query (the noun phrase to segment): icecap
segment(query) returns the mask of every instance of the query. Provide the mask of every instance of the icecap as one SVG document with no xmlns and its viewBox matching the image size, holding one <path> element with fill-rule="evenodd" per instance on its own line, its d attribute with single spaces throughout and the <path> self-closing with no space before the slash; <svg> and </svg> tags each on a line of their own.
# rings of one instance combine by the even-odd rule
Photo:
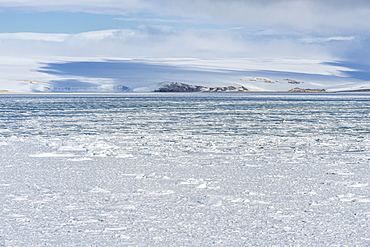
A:
<svg viewBox="0 0 370 247">
<path fill-rule="evenodd" d="M 370 157 L 370 94 L 231 94 L 58 94 L 0 95 L 0 152 L 1 156 L 0 185 L 1 208 L 0 215 L 0 246 L 368 246 L 370 242 Z"/>
<path fill-rule="evenodd" d="M 269 59 L 263 58 L 207 59 L 185 58 L 151 58 L 147 57 L 125 58 L 67 57 L 41 56 L 37 54 L 33 56 L 22 57 L 0 55 L 0 90 L 6 90 L 10 92 L 68 92 L 83 93 L 93 92 L 110 93 L 130 91 L 139 92 L 151 92 L 157 89 L 162 82 L 179 82 L 192 85 L 211 87 L 243 86 L 252 91 L 287 91 L 297 87 L 304 89 L 325 89 L 331 92 L 353 90 L 365 90 L 370 88 L 370 82 L 361 77 L 360 69 L 348 68 L 333 61 L 302 59 Z M 299 84 L 288 83 L 293 80 Z M 263 80 L 254 80 L 259 77 Z"/>
</svg>

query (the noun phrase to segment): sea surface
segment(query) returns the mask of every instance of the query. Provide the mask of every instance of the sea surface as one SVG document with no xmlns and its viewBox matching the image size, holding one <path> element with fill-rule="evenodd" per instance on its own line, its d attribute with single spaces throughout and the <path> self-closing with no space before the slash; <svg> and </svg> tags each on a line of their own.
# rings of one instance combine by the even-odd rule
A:
<svg viewBox="0 0 370 247">
<path fill-rule="evenodd" d="M 146 94 L 126 93 L 122 94 L 0 94 L 0 205 L 0 246 L 370 246 L 370 94 L 289 94 L 215 93 L 150 93 Z"/>
</svg>

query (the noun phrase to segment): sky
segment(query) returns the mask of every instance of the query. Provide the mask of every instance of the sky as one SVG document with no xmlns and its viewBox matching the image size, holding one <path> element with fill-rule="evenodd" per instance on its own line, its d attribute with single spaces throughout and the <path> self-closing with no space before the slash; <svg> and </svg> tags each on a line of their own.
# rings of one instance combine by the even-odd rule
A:
<svg viewBox="0 0 370 247">
<path fill-rule="evenodd" d="M 370 15 L 370 2 L 366 0 L 211 0 L 70 0 L 59 1 L 38 0 L 0 0 L 0 56 L 18 63 L 16 58 L 28 58 L 33 61 L 28 72 L 37 71 L 39 76 L 48 74 L 48 70 L 42 69 L 48 61 L 58 59 L 60 63 L 109 59 L 131 60 L 166 65 L 170 63 L 205 70 L 221 69 L 259 71 L 277 71 L 308 74 L 316 74 L 311 70 L 316 69 L 318 75 L 336 76 L 340 75 L 351 81 L 369 81 L 367 69 L 370 64 L 369 52 L 367 48 L 370 43 L 370 23 L 368 19 Z M 0 69 L 4 70 L 4 62 L 0 62 Z"/>
</svg>

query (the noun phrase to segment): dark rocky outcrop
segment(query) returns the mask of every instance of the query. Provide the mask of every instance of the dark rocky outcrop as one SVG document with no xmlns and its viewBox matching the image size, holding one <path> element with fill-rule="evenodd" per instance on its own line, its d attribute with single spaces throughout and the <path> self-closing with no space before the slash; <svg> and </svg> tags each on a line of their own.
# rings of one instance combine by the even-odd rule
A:
<svg viewBox="0 0 370 247">
<path fill-rule="evenodd" d="M 207 87 L 203 89 L 203 92 L 247 92 L 250 91 L 246 88 L 242 86 L 237 86 L 239 87 L 233 86 L 226 86 L 224 87 L 215 87 L 207 88 Z"/>
<path fill-rule="evenodd" d="M 274 83 L 277 81 L 273 81 L 267 78 L 259 77 L 253 77 L 255 78 L 251 78 L 250 81 L 253 81 L 267 83 Z"/>
<path fill-rule="evenodd" d="M 284 79 L 284 81 L 288 82 L 290 84 L 300 84 L 305 82 L 301 82 L 291 79 Z"/>
<path fill-rule="evenodd" d="M 154 92 L 246 92 L 249 90 L 248 89 L 242 86 L 235 86 L 215 87 L 208 87 L 192 85 L 176 82 L 165 82 L 167 83 L 162 83 L 158 89 L 154 90 Z"/>
<path fill-rule="evenodd" d="M 289 92 L 296 93 L 294 92 L 303 93 L 322 93 L 327 91 L 324 89 L 305 89 L 299 88 L 295 88 L 288 91 Z"/>
<path fill-rule="evenodd" d="M 154 90 L 154 92 L 201 92 L 204 87 L 200 86 L 189 85 L 187 84 L 176 82 L 170 82 L 168 83 L 162 83 L 158 89 Z"/>
</svg>

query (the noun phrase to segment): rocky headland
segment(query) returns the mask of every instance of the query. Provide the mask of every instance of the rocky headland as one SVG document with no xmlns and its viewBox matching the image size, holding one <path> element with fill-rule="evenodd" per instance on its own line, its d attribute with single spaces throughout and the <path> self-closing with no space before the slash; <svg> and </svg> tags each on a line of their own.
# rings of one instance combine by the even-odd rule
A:
<svg viewBox="0 0 370 247">
<path fill-rule="evenodd" d="M 296 93 L 321 93 L 328 92 L 324 89 L 308 89 L 298 88 L 294 88 L 290 90 L 287 92 Z"/>
<path fill-rule="evenodd" d="M 209 87 L 193 85 L 177 82 L 168 82 L 160 84 L 160 85 L 158 89 L 154 90 L 154 92 L 247 92 L 250 91 L 246 88 L 242 86 L 234 86 L 214 87 Z"/>
<path fill-rule="evenodd" d="M 154 90 L 154 92 L 259 92 L 250 90 L 243 86 L 235 86 L 213 87 L 208 87 L 195 85 L 191 85 L 183 83 L 177 82 L 166 82 L 159 85 L 158 89 Z M 298 93 L 323 93 L 328 92 L 324 89 L 308 89 L 300 88 L 296 87 L 287 91 L 281 91 L 279 92 Z M 293 83 L 291 82 L 287 82 L 293 84 L 298 84 L 302 82 L 297 82 Z M 267 92 L 271 92 L 269 91 L 264 91 Z"/>
</svg>

